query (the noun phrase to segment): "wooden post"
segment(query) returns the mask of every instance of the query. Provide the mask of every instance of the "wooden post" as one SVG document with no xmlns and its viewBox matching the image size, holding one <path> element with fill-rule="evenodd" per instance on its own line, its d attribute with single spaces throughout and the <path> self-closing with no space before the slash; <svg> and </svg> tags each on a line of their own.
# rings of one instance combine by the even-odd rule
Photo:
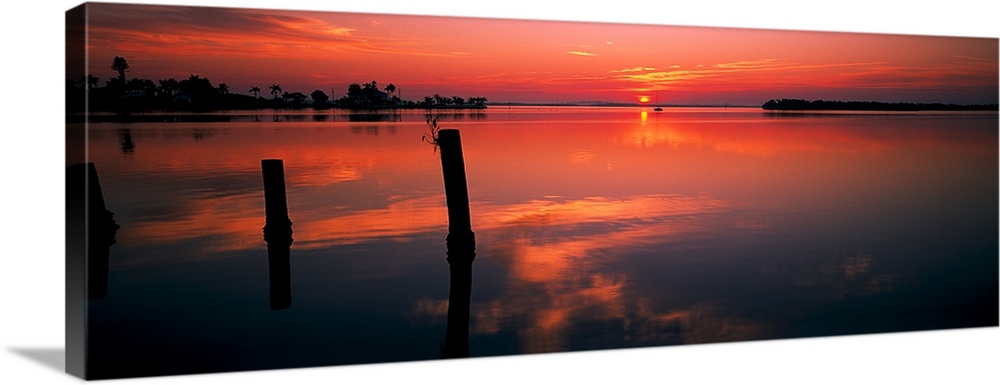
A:
<svg viewBox="0 0 1000 385">
<path fill-rule="evenodd" d="M 460 134 L 457 129 L 441 129 L 438 133 L 437 143 L 440 147 L 442 167 L 449 222 L 449 236 L 464 236 L 472 233 L 471 224 L 468 192 L 465 166 Z"/>
<path fill-rule="evenodd" d="M 437 143 L 440 148 L 449 225 L 449 233 L 446 239 L 450 278 L 448 316 L 445 341 L 441 354 L 442 358 L 453 358 L 468 357 L 468 347 L 472 278 L 472 264 L 475 257 L 475 236 L 471 226 L 470 205 L 463 151 L 459 131 L 455 129 L 442 129 L 438 131 Z"/>
<path fill-rule="evenodd" d="M 264 239 L 267 245 L 269 268 L 270 310 L 278 310 L 291 307 L 290 245 L 293 241 L 291 223 L 288 213 L 283 166 L 283 161 L 279 159 L 262 159 L 261 164 L 264 185 L 265 205 L 265 214 Z"/>
<path fill-rule="evenodd" d="M 283 163 L 282 159 L 263 159 L 261 162 L 264 186 L 265 204 L 265 216 L 266 226 L 291 226 L 288 214 L 285 186 Z"/>
</svg>

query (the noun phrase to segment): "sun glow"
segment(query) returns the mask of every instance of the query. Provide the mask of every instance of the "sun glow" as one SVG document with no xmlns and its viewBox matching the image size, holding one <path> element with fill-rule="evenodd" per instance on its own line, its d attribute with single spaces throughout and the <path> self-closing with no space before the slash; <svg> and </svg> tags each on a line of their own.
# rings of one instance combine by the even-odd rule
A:
<svg viewBox="0 0 1000 385">
<path fill-rule="evenodd" d="M 481 95 L 493 102 L 568 102 L 590 100 L 644 104 L 735 104 L 757 107 L 771 98 L 796 97 L 815 99 L 914 101 L 987 104 L 996 102 L 997 68 L 996 39 L 751 30 L 732 30 L 723 28 L 655 26 L 491 19 L 475 21 L 476 34 L 456 36 L 453 31 L 469 29 L 469 18 L 433 19 L 409 16 L 237 9 L 108 4 L 94 7 L 87 17 L 87 66 L 103 81 L 119 75 L 108 66 L 116 55 L 129 59 L 129 77 L 153 80 L 201 75 L 245 95 L 251 87 L 277 83 L 290 92 L 334 89 L 343 94 L 350 83 L 375 79 L 407 88 L 402 99 L 414 99 L 437 93 L 462 96 Z M 400 60 L 407 62 L 405 72 L 398 69 Z"/>
</svg>

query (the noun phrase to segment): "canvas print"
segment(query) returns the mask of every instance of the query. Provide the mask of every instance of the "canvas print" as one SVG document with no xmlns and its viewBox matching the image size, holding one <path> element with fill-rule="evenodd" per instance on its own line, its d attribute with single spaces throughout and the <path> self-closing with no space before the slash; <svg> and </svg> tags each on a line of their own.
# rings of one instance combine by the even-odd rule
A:
<svg viewBox="0 0 1000 385">
<path fill-rule="evenodd" d="M 998 326 L 998 38 L 814 32 L 201 7 L 86 3 L 66 13 L 67 371 L 83 378 L 100 379 L 481 357 Z"/>
</svg>

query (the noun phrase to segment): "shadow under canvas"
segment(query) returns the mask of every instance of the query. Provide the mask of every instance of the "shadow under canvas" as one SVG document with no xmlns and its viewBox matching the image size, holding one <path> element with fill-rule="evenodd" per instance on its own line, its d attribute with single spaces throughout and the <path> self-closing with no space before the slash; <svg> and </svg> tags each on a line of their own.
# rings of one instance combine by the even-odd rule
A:
<svg viewBox="0 0 1000 385">
<path fill-rule="evenodd" d="M 9 348 L 10 351 L 17 354 L 34 361 L 42 365 L 61 372 L 65 372 L 65 358 L 66 352 L 64 348 Z"/>
</svg>

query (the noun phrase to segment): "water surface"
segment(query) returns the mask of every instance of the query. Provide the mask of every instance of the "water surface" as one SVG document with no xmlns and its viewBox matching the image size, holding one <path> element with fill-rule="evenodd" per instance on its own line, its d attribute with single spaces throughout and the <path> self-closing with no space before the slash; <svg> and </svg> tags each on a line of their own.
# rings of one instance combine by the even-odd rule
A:
<svg viewBox="0 0 1000 385">
<path fill-rule="evenodd" d="M 441 357 L 447 328 L 449 304 L 448 224 L 439 152 L 420 138 L 430 132 L 425 119 L 437 117 L 439 126 L 461 129 L 476 243 L 469 308 L 468 356 L 486 356 L 998 325 L 997 113 L 870 113 L 769 114 L 757 109 L 692 109 L 493 107 L 488 110 L 427 115 L 422 111 L 359 115 L 338 111 L 225 113 L 198 116 L 107 118 L 89 125 L 89 155 L 98 170 L 106 204 L 120 227 L 108 252 L 106 295 L 89 301 L 89 361 L 95 377 L 114 377 L 433 359 Z M 282 247 L 265 243 L 261 159 L 283 159 L 293 243 Z M 286 271 L 273 265 L 283 251 Z"/>
</svg>

